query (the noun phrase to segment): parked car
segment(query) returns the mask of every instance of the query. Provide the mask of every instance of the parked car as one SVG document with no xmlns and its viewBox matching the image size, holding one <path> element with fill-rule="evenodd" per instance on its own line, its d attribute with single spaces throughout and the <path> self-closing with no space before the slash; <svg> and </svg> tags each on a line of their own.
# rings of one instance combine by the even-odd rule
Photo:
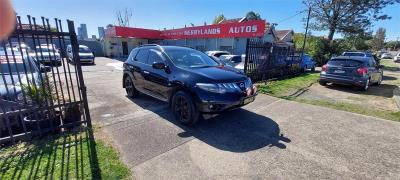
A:
<svg viewBox="0 0 400 180">
<path fill-rule="evenodd" d="M 396 63 L 400 62 L 400 52 L 395 56 L 394 57 L 394 62 L 398 62 Z"/>
<path fill-rule="evenodd" d="M 300 65 L 300 69 L 304 72 L 309 69 L 313 72 L 315 71 L 315 69 L 316 63 L 312 57 L 306 54 L 304 54 L 302 59 L 301 60 Z"/>
<path fill-rule="evenodd" d="M 33 52 L 29 53 L 30 56 L 35 58 L 36 60 L 42 64 L 47 65 L 54 65 L 59 66 L 62 64 L 61 60 L 61 56 L 58 50 L 53 47 L 50 45 L 39 45 L 41 46 L 36 46 L 36 52 Z"/>
<path fill-rule="evenodd" d="M 320 78 L 319 83 L 324 86 L 328 83 L 340 84 L 349 85 L 354 85 L 365 91 L 368 90 L 369 86 L 373 84 L 380 85 L 382 81 L 383 72 L 380 66 L 371 58 L 366 57 L 350 56 L 339 56 L 333 58 L 329 60 L 327 64 L 323 65 L 322 70 L 320 74 Z"/>
<path fill-rule="evenodd" d="M 88 63 L 94 65 L 95 63 L 95 57 L 93 53 L 90 49 L 89 47 L 83 45 L 79 45 L 79 52 L 80 62 L 83 63 Z M 67 47 L 67 54 L 69 62 L 74 63 L 73 60 L 73 56 L 72 47 L 73 46 L 69 45 Z"/>
<path fill-rule="evenodd" d="M 205 53 L 209 56 L 214 56 L 218 58 L 222 55 L 230 55 L 231 53 L 227 51 L 206 51 Z"/>
<path fill-rule="evenodd" d="M 9 51 L 11 51 L 11 49 L 14 51 L 21 51 L 25 53 L 27 52 L 28 53 L 32 52 L 31 48 L 26 44 L 22 42 L 11 42 L 11 44 L 6 44 L 6 49 Z"/>
<path fill-rule="evenodd" d="M 126 90 L 128 97 L 133 98 L 142 93 L 169 103 L 176 119 L 183 124 L 193 124 L 197 122 L 203 113 L 212 114 L 219 113 L 246 105 L 254 101 L 257 94 L 257 90 L 250 79 L 237 69 L 227 66 L 222 66 L 217 62 L 205 54 L 197 50 L 185 47 L 171 46 L 145 45 L 132 50 L 127 60 L 123 66 L 123 86 Z"/>
<path fill-rule="evenodd" d="M 244 69 L 244 55 L 221 55 L 219 58 L 224 65 L 233 67 L 242 71 L 243 73 Z"/>
<path fill-rule="evenodd" d="M 393 57 L 391 53 L 384 53 L 381 55 L 381 59 L 392 59 Z"/>
</svg>

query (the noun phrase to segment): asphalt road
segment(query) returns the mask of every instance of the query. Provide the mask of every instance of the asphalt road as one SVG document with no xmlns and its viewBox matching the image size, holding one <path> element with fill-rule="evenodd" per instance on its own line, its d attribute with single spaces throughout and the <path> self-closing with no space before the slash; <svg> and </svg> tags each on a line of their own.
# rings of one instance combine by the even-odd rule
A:
<svg viewBox="0 0 400 180">
<path fill-rule="evenodd" d="M 400 179 L 400 123 L 341 111 L 283 100 L 263 95 L 259 95 L 254 103 L 248 105 L 242 109 L 235 110 L 201 122 L 195 127 L 189 128 L 178 124 L 173 118 L 166 104 L 143 95 L 136 99 L 130 99 L 125 96 L 125 92 L 122 88 L 122 62 L 105 58 L 96 58 L 96 66 L 83 66 L 85 80 L 88 90 L 89 104 L 93 121 L 102 126 L 106 134 L 120 151 L 123 161 L 128 165 L 136 179 L 299 179 Z"/>
</svg>

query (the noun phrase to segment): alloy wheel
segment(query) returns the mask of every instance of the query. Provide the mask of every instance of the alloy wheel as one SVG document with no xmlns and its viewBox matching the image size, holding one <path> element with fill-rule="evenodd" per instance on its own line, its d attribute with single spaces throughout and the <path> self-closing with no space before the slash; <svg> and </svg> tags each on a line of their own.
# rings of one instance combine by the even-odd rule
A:
<svg viewBox="0 0 400 180">
<path fill-rule="evenodd" d="M 186 99 L 186 98 L 182 96 L 178 96 L 176 100 L 174 106 L 174 111 L 175 115 L 179 118 L 180 121 L 185 122 L 190 122 L 191 115 L 189 103 Z"/>
</svg>

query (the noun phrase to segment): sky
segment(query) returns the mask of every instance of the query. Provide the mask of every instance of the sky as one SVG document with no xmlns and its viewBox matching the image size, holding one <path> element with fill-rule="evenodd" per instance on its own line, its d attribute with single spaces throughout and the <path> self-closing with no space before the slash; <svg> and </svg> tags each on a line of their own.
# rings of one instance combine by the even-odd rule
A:
<svg viewBox="0 0 400 180">
<path fill-rule="evenodd" d="M 108 24 L 117 24 L 115 12 L 127 8 L 131 10 L 133 14 L 130 25 L 133 27 L 153 29 L 164 29 L 181 28 L 192 23 L 196 25 L 210 24 L 213 20 L 215 16 L 222 13 L 227 18 L 236 18 L 243 17 L 250 10 L 260 13 L 261 17 L 267 21 L 273 23 L 278 23 L 277 30 L 290 29 L 300 33 L 305 31 L 304 23 L 302 20 L 306 17 L 307 13 L 298 13 L 306 9 L 301 0 L 55 0 L 13 0 L 14 7 L 19 15 L 23 17 L 30 15 L 39 18 L 43 16 L 51 19 L 55 18 L 59 18 L 63 20 L 69 19 L 75 21 L 75 28 L 81 23 L 87 24 L 88 32 L 89 36 L 94 35 L 98 36 L 97 27 L 101 26 L 105 27 Z M 384 12 L 393 18 L 392 19 L 383 21 L 375 22 L 372 30 L 382 27 L 386 28 L 387 34 L 387 40 L 396 40 L 400 35 L 400 5 L 398 4 L 384 8 Z M 325 32 L 311 31 L 315 35 L 323 35 L 328 34 Z M 340 37 L 339 34 L 334 37 Z"/>
</svg>

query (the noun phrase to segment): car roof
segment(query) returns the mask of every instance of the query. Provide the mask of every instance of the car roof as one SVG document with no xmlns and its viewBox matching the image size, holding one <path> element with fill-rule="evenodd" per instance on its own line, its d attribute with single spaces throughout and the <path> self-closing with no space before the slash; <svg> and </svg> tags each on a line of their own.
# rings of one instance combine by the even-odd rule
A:
<svg viewBox="0 0 400 180">
<path fill-rule="evenodd" d="M 331 58 L 331 60 L 340 59 L 356 60 L 359 61 L 367 61 L 371 59 L 373 57 L 368 57 L 352 56 L 339 56 Z"/>
</svg>

